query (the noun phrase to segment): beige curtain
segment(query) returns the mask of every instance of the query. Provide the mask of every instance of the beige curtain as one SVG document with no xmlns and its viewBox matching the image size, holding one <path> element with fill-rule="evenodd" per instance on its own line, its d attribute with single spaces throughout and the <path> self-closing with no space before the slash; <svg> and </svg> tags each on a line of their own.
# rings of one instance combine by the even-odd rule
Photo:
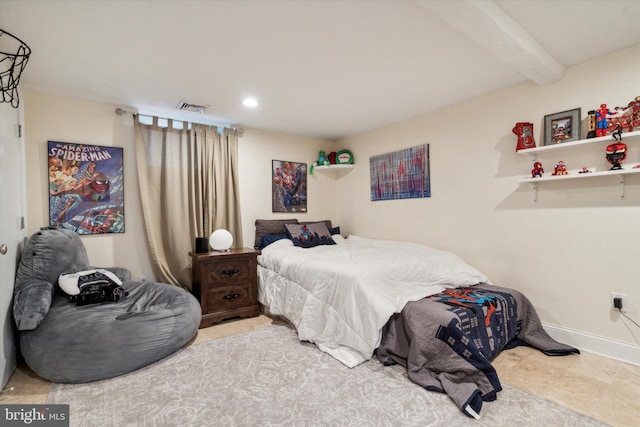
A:
<svg viewBox="0 0 640 427">
<path fill-rule="evenodd" d="M 194 124 L 189 127 L 187 123 L 183 123 L 184 129 L 174 129 L 173 122 L 169 119 L 167 128 L 158 126 L 158 118 L 153 116 L 153 125 L 145 125 L 135 119 L 136 135 L 136 151 L 143 215 L 150 249 L 158 281 L 191 288 L 191 259 L 188 253 L 194 249 L 195 237 L 208 237 L 215 229 L 224 228 L 230 231 L 234 238 L 234 247 L 243 245 L 238 188 L 237 159 L 238 134 L 236 130 L 226 129 L 221 136 L 216 127 Z"/>
</svg>

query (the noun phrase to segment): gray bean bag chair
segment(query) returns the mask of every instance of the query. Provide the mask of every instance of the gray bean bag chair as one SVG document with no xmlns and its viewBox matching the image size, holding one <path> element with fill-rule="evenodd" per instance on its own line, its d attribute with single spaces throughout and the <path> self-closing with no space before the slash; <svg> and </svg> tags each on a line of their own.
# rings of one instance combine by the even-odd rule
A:
<svg viewBox="0 0 640 427">
<path fill-rule="evenodd" d="M 14 292 L 13 314 L 19 334 L 20 349 L 26 363 L 36 374 L 53 382 L 64 383 L 83 383 L 109 378 L 130 372 L 170 355 L 188 343 L 197 333 L 201 316 L 201 308 L 196 298 L 184 289 L 167 284 L 131 281 L 129 271 L 119 268 L 104 268 L 118 275 L 128 295 L 120 300 L 80 306 L 69 301 L 69 297 L 58 287 L 58 277 L 63 273 L 73 273 L 90 269 L 86 250 L 80 238 L 72 231 L 61 229 L 41 229 L 28 240 L 18 267 Z"/>
</svg>

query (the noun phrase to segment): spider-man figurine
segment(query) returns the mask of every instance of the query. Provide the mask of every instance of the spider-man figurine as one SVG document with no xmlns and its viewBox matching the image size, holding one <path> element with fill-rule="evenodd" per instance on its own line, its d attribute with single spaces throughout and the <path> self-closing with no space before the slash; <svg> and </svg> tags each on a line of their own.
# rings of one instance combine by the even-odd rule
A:
<svg viewBox="0 0 640 427">
<path fill-rule="evenodd" d="M 542 166 L 542 163 L 538 161 L 537 161 L 535 162 L 534 163 L 533 168 L 531 172 L 532 176 L 532 178 L 538 177 L 542 177 L 544 172 L 544 170 Z"/>
<path fill-rule="evenodd" d="M 595 115 L 596 113 L 596 136 L 598 137 L 602 136 L 606 136 L 608 125 L 609 125 L 609 121 L 607 117 L 612 112 L 608 109 L 606 104 L 601 104 L 600 108 L 596 110 Z"/>
</svg>

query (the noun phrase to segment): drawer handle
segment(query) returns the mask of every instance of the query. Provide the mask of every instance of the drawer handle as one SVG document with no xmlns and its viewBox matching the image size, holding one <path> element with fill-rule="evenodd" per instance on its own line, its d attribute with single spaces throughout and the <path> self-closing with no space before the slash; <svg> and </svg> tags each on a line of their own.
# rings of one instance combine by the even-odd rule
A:
<svg viewBox="0 0 640 427">
<path fill-rule="evenodd" d="M 233 294 L 225 295 L 223 298 L 226 300 L 232 300 L 237 298 L 240 297 L 240 294 L 237 293 Z"/>
<path fill-rule="evenodd" d="M 232 270 L 225 270 L 221 271 L 221 273 L 230 277 L 231 277 L 239 273 L 239 270 L 235 269 L 230 269 Z"/>
</svg>

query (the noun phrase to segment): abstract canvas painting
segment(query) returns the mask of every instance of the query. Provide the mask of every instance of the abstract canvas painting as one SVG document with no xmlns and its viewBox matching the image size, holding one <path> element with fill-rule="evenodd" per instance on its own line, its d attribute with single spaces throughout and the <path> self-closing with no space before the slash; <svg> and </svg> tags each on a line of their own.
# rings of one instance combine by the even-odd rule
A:
<svg viewBox="0 0 640 427">
<path fill-rule="evenodd" d="M 400 150 L 393 152 L 370 157 L 370 175 L 371 201 L 413 198 L 425 198 L 430 196 L 429 151 L 429 144 Z"/>
</svg>

